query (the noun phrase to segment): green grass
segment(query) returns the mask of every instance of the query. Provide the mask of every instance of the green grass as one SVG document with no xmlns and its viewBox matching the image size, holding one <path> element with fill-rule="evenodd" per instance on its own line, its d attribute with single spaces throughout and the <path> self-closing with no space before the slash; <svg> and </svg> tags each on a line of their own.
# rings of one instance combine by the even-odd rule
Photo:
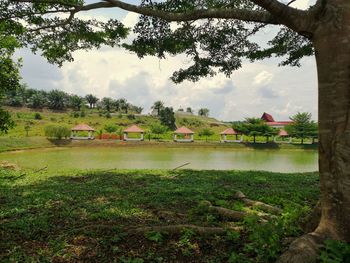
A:
<svg viewBox="0 0 350 263">
<path fill-rule="evenodd" d="M 0 170 L 0 262 L 157 262 L 273 262 L 285 246 L 283 239 L 288 236 L 297 236 L 301 234 L 298 222 L 316 202 L 319 194 L 317 173 L 297 174 L 285 174 L 253 171 L 245 172 L 238 171 L 150 170 L 76 171 L 62 173 Z M 200 203 L 205 199 L 217 205 L 232 209 L 243 209 L 242 204 L 232 198 L 237 190 L 244 192 L 248 197 L 279 206 L 283 209 L 283 214 L 265 225 L 258 224 L 254 216 L 247 218 L 241 225 L 245 228 L 241 234 L 229 231 L 226 235 L 202 237 L 188 230 L 172 235 L 156 232 L 141 234 L 127 234 L 128 229 L 135 227 L 180 224 L 193 224 L 201 226 L 223 226 L 216 216 L 202 209 Z"/>
</svg>

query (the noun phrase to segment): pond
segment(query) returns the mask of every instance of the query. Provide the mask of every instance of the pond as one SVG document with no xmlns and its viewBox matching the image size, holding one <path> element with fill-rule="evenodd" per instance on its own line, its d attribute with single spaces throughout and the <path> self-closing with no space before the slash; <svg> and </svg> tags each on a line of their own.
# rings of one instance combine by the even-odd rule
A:
<svg viewBox="0 0 350 263">
<path fill-rule="evenodd" d="M 318 170 L 318 153 L 314 150 L 265 150 L 222 148 L 191 148 L 141 147 L 74 147 L 72 148 L 52 148 L 0 153 L 0 161 L 6 160 L 17 164 L 23 168 L 28 168 L 39 169 L 47 166 L 51 170 L 84 169 L 111 169 L 115 168 L 124 169 L 172 169 L 187 163 L 191 163 L 183 167 L 188 169 L 211 170 L 262 170 L 276 172 L 309 172 Z"/>
</svg>

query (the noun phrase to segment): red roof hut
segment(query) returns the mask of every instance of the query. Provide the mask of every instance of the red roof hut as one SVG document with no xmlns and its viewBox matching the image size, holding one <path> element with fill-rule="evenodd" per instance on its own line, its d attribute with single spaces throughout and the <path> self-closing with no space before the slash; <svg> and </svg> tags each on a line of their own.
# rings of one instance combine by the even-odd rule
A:
<svg viewBox="0 0 350 263">
<path fill-rule="evenodd" d="M 86 124 L 79 124 L 77 125 L 71 129 L 72 132 L 71 139 L 94 139 L 93 134 L 95 130 L 93 128 Z M 79 132 L 88 132 L 88 136 L 86 137 L 87 136 L 82 137 L 78 137 L 77 134 Z"/>
<path fill-rule="evenodd" d="M 193 142 L 194 140 L 194 132 L 186 127 L 184 126 L 181 127 L 174 131 L 174 141 L 177 142 Z M 177 136 L 180 135 L 184 137 L 184 138 L 179 139 Z"/>
<path fill-rule="evenodd" d="M 275 136 L 274 140 L 275 142 L 286 143 L 291 143 L 292 141 L 292 139 L 288 133 L 288 132 L 283 129 L 280 129 L 277 137 L 280 137 L 282 140 L 281 141 L 277 141 L 277 139 Z M 289 140 L 287 141 L 282 141 L 284 140 L 283 139 L 288 138 L 289 136 Z"/>
<path fill-rule="evenodd" d="M 144 130 L 140 128 L 136 125 L 132 125 L 123 131 L 124 133 L 124 141 L 143 141 L 144 139 Z M 140 135 L 140 137 L 138 138 L 129 138 L 128 135 L 130 133 L 139 133 Z"/>
<path fill-rule="evenodd" d="M 220 133 L 221 137 L 221 141 L 224 142 L 242 142 L 243 140 L 243 136 L 244 135 L 240 134 L 232 128 L 229 128 Z M 235 140 L 231 140 L 227 138 L 227 136 L 231 136 L 233 135 L 235 136 Z M 238 135 L 240 135 L 240 139 L 238 139 Z"/>
</svg>

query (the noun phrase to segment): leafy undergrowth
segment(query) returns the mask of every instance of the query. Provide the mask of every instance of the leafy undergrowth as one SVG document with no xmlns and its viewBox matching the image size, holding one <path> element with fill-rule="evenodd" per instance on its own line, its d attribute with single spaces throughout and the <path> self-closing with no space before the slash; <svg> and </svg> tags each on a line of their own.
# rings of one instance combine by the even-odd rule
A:
<svg viewBox="0 0 350 263">
<path fill-rule="evenodd" d="M 173 171 L 157 170 L 78 171 L 55 174 L 44 171 L 38 172 L 0 170 L 0 262 L 178 262 L 273 262 L 290 241 L 290 237 L 294 237 L 302 234 L 298 224 L 316 202 L 319 194 L 317 173 L 297 174 L 286 174 L 250 171 L 204 171 L 182 170 Z M 262 224 L 254 214 L 235 224 L 243 229 L 239 232 L 231 230 L 231 222 L 222 223 L 216 214 L 210 213 L 200 205 L 202 201 L 209 201 L 214 205 L 236 210 L 244 210 L 243 204 L 233 198 L 236 191 L 242 191 L 250 198 L 283 208 L 282 214 Z M 183 224 L 210 227 L 225 227 L 225 234 L 202 236 L 189 229 L 170 234 L 157 231 L 137 232 L 130 231 L 137 227 L 173 225 Z"/>
</svg>

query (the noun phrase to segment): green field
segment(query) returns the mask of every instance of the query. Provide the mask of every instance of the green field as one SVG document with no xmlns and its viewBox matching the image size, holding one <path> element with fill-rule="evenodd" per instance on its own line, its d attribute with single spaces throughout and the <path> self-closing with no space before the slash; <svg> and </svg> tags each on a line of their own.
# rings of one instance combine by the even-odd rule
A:
<svg viewBox="0 0 350 263">
<path fill-rule="evenodd" d="M 284 174 L 263 172 L 168 170 L 124 170 L 102 171 L 81 171 L 58 173 L 44 171 L 13 171 L 0 169 L 0 262 L 173 262 L 273 262 L 292 239 L 302 233 L 299 224 L 317 201 L 319 193 L 317 173 L 299 174 Z M 236 191 L 241 191 L 252 199 L 259 200 L 282 209 L 282 213 L 261 222 L 259 208 L 248 209 L 234 197 Z M 246 211 L 247 215 L 242 222 L 233 222 L 206 208 L 203 201 L 210 201 L 212 205 L 240 211 Z M 224 229 L 221 233 L 199 232 L 193 226 L 218 229 Z M 175 231 L 159 230 L 159 226 L 175 226 Z"/>
</svg>

